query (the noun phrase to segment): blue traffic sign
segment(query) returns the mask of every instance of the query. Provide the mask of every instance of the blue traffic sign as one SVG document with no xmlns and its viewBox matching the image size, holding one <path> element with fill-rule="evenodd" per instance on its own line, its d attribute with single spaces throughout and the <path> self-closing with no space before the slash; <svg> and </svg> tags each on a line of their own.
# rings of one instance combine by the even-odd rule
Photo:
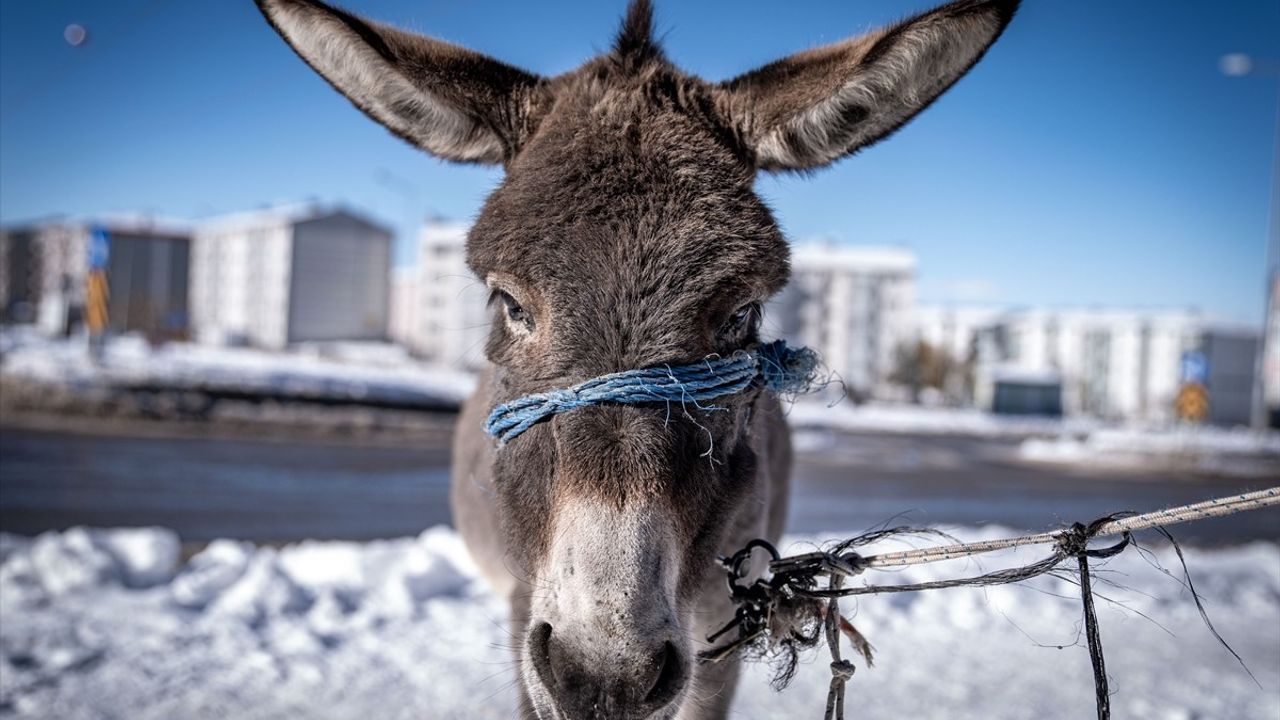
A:
<svg viewBox="0 0 1280 720">
<path fill-rule="evenodd" d="M 1181 382 L 1188 383 L 1206 384 L 1209 373 L 1209 364 L 1206 355 L 1199 351 L 1187 351 L 1182 354 L 1180 365 Z"/>
<path fill-rule="evenodd" d="M 91 230 L 89 239 L 88 254 L 89 268 L 95 270 L 106 270 L 108 265 L 110 253 L 110 238 L 106 228 L 96 227 Z"/>
</svg>

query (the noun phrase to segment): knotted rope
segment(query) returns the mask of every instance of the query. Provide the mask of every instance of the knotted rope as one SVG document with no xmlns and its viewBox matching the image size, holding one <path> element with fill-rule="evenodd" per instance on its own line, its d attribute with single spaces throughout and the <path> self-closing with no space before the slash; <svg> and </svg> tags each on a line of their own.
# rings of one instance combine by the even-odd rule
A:
<svg viewBox="0 0 1280 720">
<path fill-rule="evenodd" d="M 791 348 L 781 339 L 749 351 L 739 351 L 727 356 L 712 356 L 690 364 L 674 366 L 668 365 L 623 371 L 594 378 L 572 387 L 527 395 L 493 408 L 485 424 L 485 431 L 502 443 L 509 442 L 533 425 L 556 414 L 599 404 L 690 403 L 703 410 L 718 409 L 700 404 L 714 399 L 743 391 L 755 384 L 777 393 L 799 393 L 809 390 L 818 367 L 818 359 L 815 352 L 807 348 Z"/>
<path fill-rule="evenodd" d="M 1122 511 L 1085 524 L 1077 523 L 1062 530 L 991 541 L 958 544 L 864 556 L 854 549 L 895 535 L 942 534 L 935 530 L 903 527 L 877 531 L 843 541 L 829 550 L 782 558 L 772 544 L 757 538 L 730 557 L 720 559 L 727 570 L 730 594 L 737 607 L 733 620 L 707 638 L 710 644 L 736 627 L 738 636 L 720 647 L 699 654 L 700 662 L 718 662 L 742 650 L 763 656 L 781 651 L 786 661 L 773 682 L 779 690 L 795 675 L 797 650 L 815 646 L 824 635 L 832 658 L 832 678 L 826 706 L 825 720 L 843 720 L 845 684 L 853 674 L 853 665 L 841 657 L 837 629 L 844 633 L 870 666 L 872 646 L 839 612 L 837 599 L 856 595 L 907 592 L 965 586 L 987 586 L 1017 582 L 1054 572 L 1067 559 L 1077 560 L 1087 641 L 1094 675 L 1098 720 L 1110 718 L 1109 695 L 1100 634 L 1094 608 L 1088 559 L 1114 557 L 1133 543 L 1132 532 L 1154 528 L 1172 542 L 1184 570 L 1187 586 L 1207 627 L 1243 666 L 1243 662 L 1214 629 L 1195 590 L 1180 548 L 1164 526 L 1280 505 L 1280 486 L 1267 489 L 1143 514 Z M 1030 564 L 971 577 L 900 585 L 843 587 L 844 580 L 873 568 L 898 567 L 941 561 L 1033 544 L 1052 544 L 1050 556 Z M 763 549 L 771 555 L 770 577 L 741 585 L 749 570 L 751 555 L 755 549 Z M 1122 535 L 1121 541 L 1107 548 L 1090 549 L 1087 544 L 1095 538 Z M 818 578 L 827 576 L 826 587 L 819 587 Z"/>
</svg>

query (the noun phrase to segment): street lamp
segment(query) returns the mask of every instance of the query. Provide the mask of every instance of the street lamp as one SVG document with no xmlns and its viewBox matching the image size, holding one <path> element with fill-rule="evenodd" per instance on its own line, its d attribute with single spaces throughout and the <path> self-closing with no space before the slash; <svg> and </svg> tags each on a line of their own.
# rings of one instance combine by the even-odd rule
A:
<svg viewBox="0 0 1280 720">
<path fill-rule="evenodd" d="M 416 254 L 416 234 L 418 221 L 422 211 L 422 195 L 420 187 L 412 181 L 384 167 L 377 167 L 374 176 L 376 182 L 386 188 L 400 195 L 404 199 L 405 216 L 403 222 L 408 223 L 402 227 L 402 253 Z"/>
<path fill-rule="evenodd" d="M 1269 330 L 1273 320 L 1273 293 L 1278 292 L 1277 285 L 1278 277 L 1276 263 L 1280 255 L 1280 94 L 1277 98 L 1276 132 L 1273 148 L 1272 178 L 1268 217 L 1268 231 L 1265 255 L 1264 321 L 1255 359 L 1255 378 L 1252 397 L 1251 424 L 1257 430 L 1265 429 L 1268 424 L 1266 401 L 1264 388 Z M 1242 53 L 1232 53 L 1220 58 L 1219 69 L 1227 77 L 1263 77 L 1280 78 L 1280 61 L 1256 58 Z"/>
</svg>

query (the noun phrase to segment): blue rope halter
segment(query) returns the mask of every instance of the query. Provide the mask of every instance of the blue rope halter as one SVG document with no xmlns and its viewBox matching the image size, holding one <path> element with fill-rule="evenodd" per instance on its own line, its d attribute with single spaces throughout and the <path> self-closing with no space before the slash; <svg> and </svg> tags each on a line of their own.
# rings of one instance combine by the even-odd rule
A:
<svg viewBox="0 0 1280 720">
<path fill-rule="evenodd" d="M 538 422 L 555 414 L 598 404 L 635 404 L 661 402 L 699 403 L 743 391 L 756 382 L 773 392 L 798 393 L 808 389 L 818 366 L 817 354 L 809 348 L 790 348 L 781 339 L 749 351 L 740 351 L 726 357 L 713 356 L 687 365 L 654 367 L 629 370 L 593 378 L 573 387 L 528 395 L 495 407 L 485 423 L 485 431 L 502 443 L 510 441 Z"/>
</svg>

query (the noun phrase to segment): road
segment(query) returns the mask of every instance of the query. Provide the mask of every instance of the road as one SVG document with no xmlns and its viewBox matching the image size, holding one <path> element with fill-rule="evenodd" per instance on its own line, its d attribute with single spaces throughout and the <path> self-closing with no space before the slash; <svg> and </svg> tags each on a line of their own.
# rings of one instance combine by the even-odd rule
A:
<svg viewBox="0 0 1280 720">
<path fill-rule="evenodd" d="M 186 542 L 200 542 L 223 536 L 282 542 L 306 538 L 366 539 L 410 535 L 448 520 L 448 448 L 440 441 L 389 447 L 311 439 L 277 440 L 113 436 L 4 428 L 0 430 L 0 530 L 27 534 L 79 524 L 95 526 L 160 525 L 175 528 Z M 1018 462 L 1012 441 L 973 438 L 875 434 L 824 436 L 797 457 L 789 525 L 791 532 L 833 533 L 862 530 L 886 523 L 943 525 L 996 523 L 1020 529 L 1044 529 L 1065 521 L 1088 520 L 1118 509 L 1147 510 L 1272 485 L 1260 479 L 1234 479 L 1191 474 L 1085 473 Z M 1280 540 L 1280 512 L 1265 511 L 1178 528 L 1179 537 L 1199 543 L 1231 543 L 1255 539 Z"/>
</svg>

